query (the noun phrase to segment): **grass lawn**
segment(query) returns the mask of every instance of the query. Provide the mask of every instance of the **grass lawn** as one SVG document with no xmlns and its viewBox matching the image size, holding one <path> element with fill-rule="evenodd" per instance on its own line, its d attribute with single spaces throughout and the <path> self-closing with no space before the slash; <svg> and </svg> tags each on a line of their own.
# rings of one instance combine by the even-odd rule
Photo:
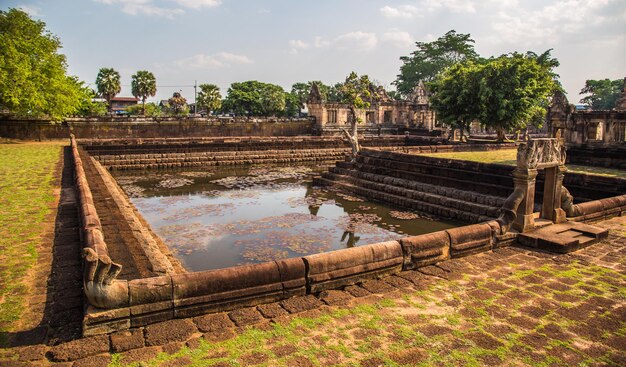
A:
<svg viewBox="0 0 626 367">
<path fill-rule="evenodd" d="M 472 161 L 487 163 L 494 163 L 510 165 L 515 165 L 517 150 L 515 149 L 508 149 L 504 150 L 500 150 L 476 152 L 458 152 L 436 153 L 428 153 L 422 155 L 439 158 L 454 159 Z M 583 173 L 590 174 L 622 178 L 626 178 L 626 171 L 622 170 L 600 167 L 576 165 L 572 164 L 566 164 L 567 168 L 571 172 Z"/>
<path fill-rule="evenodd" d="M 64 142 L 56 142 L 36 143 L 18 143 L 0 144 L 0 332 L 13 331 L 25 306 L 24 298 L 28 291 L 26 276 L 37 260 L 37 248 L 40 243 L 52 210 L 51 205 L 55 199 L 55 168 L 61 157 L 62 146 L 68 144 Z M 6 341 L 0 340 L 0 344 Z"/>
</svg>

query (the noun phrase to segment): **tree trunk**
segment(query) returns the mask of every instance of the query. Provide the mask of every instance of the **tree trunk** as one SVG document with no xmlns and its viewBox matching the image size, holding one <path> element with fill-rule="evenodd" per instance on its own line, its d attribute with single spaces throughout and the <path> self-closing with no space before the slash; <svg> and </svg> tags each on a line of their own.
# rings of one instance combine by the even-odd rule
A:
<svg viewBox="0 0 626 367">
<path fill-rule="evenodd" d="M 351 117 L 350 121 L 351 125 L 351 133 L 344 129 L 342 130 L 348 139 L 351 145 L 352 151 L 352 161 L 354 162 L 358 153 L 360 150 L 360 146 L 358 140 L 358 123 L 356 117 L 356 112 L 354 108 L 350 106 L 350 111 Z"/>
<path fill-rule="evenodd" d="M 142 98 L 142 115 L 145 116 L 145 102 L 146 98 L 144 98 L 146 97 Z"/>
<path fill-rule="evenodd" d="M 499 127 L 496 127 L 497 136 L 497 140 L 498 142 L 502 142 L 506 140 L 506 137 L 505 132 L 503 128 L 498 126 Z"/>
</svg>

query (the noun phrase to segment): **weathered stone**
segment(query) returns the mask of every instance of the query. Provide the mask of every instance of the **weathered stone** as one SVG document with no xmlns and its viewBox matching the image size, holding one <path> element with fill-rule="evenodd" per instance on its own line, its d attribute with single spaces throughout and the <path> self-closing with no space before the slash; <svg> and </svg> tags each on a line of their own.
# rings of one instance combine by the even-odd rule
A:
<svg viewBox="0 0 626 367">
<path fill-rule="evenodd" d="M 284 309 L 291 313 L 297 313 L 321 307 L 323 303 L 313 295 L 306 295 L 308 296 L 293 297 L 286 300 L 280 302 L 280 303 Z"/>
<path fill-rule="evenodd" d="M 221 330 L 228 328 L 231 328 L 235 326 L 233 322 L 226 313 L 220 313 L 218 314 L 211 314 L 197 317 L 193 319 L 199 331 L 203 332 L 207 332 Z"/>
<path fill-rule="evenodd" d="M 257 309 L 253 307 L 247 308 L 242 308 L 232 311 L 228 315 L 233 322 L 238 326 L 244 326 L 259 323 L 265 320 Z"/>
<path fill-rule="evenodd" d="M 190 338 L 197 330 L 192 321 L 188 319 L 176 319 L 146 326 L 145 329 L 145 342 L 147 346 L 152 346 L 163 345 L 172 342 L 181 342 Z"/>
<path fill-rule="evenodd" d="M 60 361 L 58 362 L 77 360 L 85 357 L 107 352 L 109 352 L 110 347 L 109 342 L 109 337 L 106 335 L 99 335 L 75 340 L 52 347 L 48 353 L 49 356 L 52 361 Z"/>
<path fill-rule="evenodd" d="M 88 357 L 81 359 L 75 361 L 72 367 L 107 367 L 111 361 L 111 355 L 106 354 L 99 355 Z"/>
<path fill-rule="evenodd" d="M 135 362 L 146 361 L 151 359 L 155 357 L 161 350 L 161 348 L 157 346 L 150 346 L 142 348 L 135 349 L 124 352 L 121 354 L 122 362 L 126 364 L 130 364 Z"/>
<path fill-rule="evenodd" d="M 287 315 L 289 313 L 282 307 L 281 307 L 279 303 L 268 303 L 270 304 L 259 305 L 257 308 L 262 315 L 267 318 L 274 318 Z"/>
<path fill-rule="evenodd" d="M 117 332 L 110 335 L 111 346 L 111 350 L 117 353 L 132 349 L 140 348 L 144 347 L 144 337 L 142 327 L 137 329 L 132 329 L 130 330 Z"/>
</svg>

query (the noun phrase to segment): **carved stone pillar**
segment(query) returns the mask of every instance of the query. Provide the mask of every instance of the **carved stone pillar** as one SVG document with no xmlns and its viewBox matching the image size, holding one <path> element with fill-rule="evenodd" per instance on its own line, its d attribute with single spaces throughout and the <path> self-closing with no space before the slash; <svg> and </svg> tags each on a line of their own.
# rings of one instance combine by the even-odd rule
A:
<svg viewBox="0 0 626 367">
<path fill-rule="evenodd" d="M 541 214 L 541 218 L 549 220 L 555 223 L 561 223 L 566 221 L 566 213 L 561 207 L 561 194 L 564 175 L 567 170 L 564 165 L 558 165 L 560 166 L 546 168 L 545 171 L 544 192 L 542 209 Z"/>
<path fill-rule="evenodd" d="M 526 232 L 534 228 L 534 219 L 533 214 L 537 169 L 526 169 L 516 168 L 513 172 L 513 178 L 516 191 L 521 189 L 524 193 L 524 197 L 517 209 L 517 216 L 513 224 L 513 228 L 520 232 Z"/>
</svg>

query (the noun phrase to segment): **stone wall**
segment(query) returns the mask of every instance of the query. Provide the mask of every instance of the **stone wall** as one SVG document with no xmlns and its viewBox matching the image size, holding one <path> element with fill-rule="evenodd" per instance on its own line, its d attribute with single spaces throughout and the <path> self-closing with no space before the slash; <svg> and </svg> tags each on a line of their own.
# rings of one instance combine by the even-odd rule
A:
<svg viewBox="0 0 626 367">
<path fill-rule="evenodd" d="M 586 165 L 604 167 L 616 169 L 626 169 L 626 145 L 617 145 L 607 146 L 603 144 L 588 144 L 580 145 L 570 144 L 567 148 L 567 163 L 574 164 Z"/>
<path fill-rule="evenodd" d="M 0 137 L 12 139 L 33 140 L 66 139 L 72 134 L 81 139 L 142 138 L 192 137 L 229 136 L 289 136 L 312 135 L 314 123 L 307 119 L 290 120 L 266 119 L 262 120 L 258 119 L 209 119 L 195 118 L 149 120 L 133 118 L 105 118 L 101 119 L 69 119 L 61 123 L 36 120 L 0 120 Z"/>
</svg>

